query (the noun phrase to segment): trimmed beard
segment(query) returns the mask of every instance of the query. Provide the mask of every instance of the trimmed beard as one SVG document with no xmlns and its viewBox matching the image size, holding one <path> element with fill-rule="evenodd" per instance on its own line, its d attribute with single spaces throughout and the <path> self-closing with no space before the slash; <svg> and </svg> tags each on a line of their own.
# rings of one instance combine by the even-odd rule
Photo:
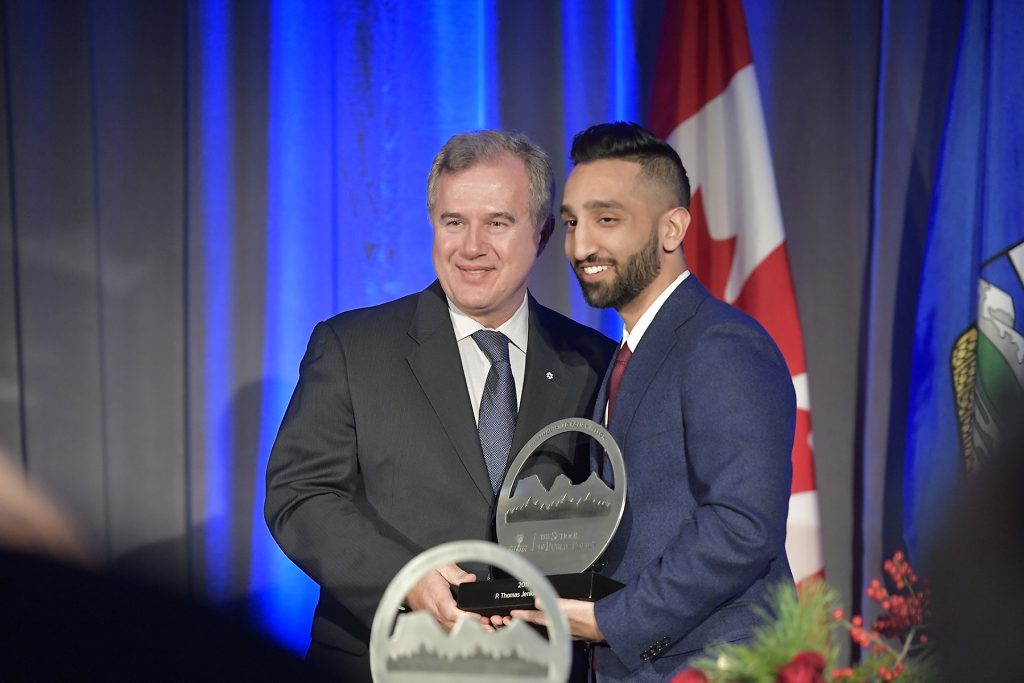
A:
<svg viewBox="0 0 1024 683">
<path fill-rule="evenodd" d="M 579 282 L 585 299 L 590 306 L 598 308 L 614 308 L 618 311 L 637 297 L 659 276 L 661 268 L 659 235 L 657 229 L 652 229 L 651 237 L 644 247 L 629 256 L 620 274 L 608 284 L 585 282 L 580 271 L 591 259 L 577 262 L 574 272 Z M 604 260 L 601 263 L 609 263 L 617 268 L 619 262 Z M 600 260 L 594 257 L 593 261 Z"/>
</svg>

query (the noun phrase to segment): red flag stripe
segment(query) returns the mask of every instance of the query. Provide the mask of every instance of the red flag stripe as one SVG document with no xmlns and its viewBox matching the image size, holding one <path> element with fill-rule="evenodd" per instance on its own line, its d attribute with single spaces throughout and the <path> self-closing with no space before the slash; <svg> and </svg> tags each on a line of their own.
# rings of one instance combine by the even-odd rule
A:
<svg viewBox="0 0 1024 683">
<path fill-rule="evenodd" d="M 784 243 L 777 248 L 756 267 L 744 283 L 736 300 L 732 303 L 758 320 L 765 328 L 779 347 L 785 359 L 791 374 L 795 376 L 806 372 L 806 366 L 801 328 L 791 277 L 787 251 Z"/>
<path fill-rule="evenodd" d="M 821 576 L 823 565 L 811 433 L 811 419 L 803 341 L 763 116 L 741 0 L 681 0 L 666 3 L 655 80 L 650 126 L 678 150 L 689 167 L 694 188 L 691 204 L 692 221 L 683 246 L 688 267 L 716 296 L 737 306 L 758 320 L 778 344 L 792 375 L 798 406 L 792 455 L 793 475 L 787 533 L 787 551 L 796 581 Z"/>
<path fill-rule="evenodd" d="M 654 79 L 653 106 L 650 121 L 652 131 L 666 139 L 679 123 L 693 115 L 708 102 L 723 92 L 732 78 L 739 70 L 753 61 L 747 33 L 742 0 L 724 0 L 712 2 L 670 1 L 666 3 L 659 41 Z"/>
</svg>

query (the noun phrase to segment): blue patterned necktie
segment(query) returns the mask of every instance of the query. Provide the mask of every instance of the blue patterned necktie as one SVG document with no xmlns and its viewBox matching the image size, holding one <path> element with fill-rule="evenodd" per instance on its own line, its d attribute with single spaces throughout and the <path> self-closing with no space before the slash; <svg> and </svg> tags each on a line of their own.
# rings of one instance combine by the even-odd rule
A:
<svg viewBox="0 0 1024 683">
<path fill-rule="evenodd" d="M 492 488 L 496 494 L 499 489 L 510 452 L 517 416 L 516 388 L 509 357 L 509 339 L 502 333 L 490 330 L 479 330 L 471 336 L 492 363 L 486 379 L 479 411 L 478 428 L 481 445 Z"/>
</svg>

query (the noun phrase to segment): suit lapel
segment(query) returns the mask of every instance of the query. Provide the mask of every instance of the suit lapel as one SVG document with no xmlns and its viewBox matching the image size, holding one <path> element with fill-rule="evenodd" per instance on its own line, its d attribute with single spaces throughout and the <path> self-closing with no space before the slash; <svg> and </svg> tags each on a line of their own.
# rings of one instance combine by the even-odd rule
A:
<svg viewBox="0 0 1024 683">
<path fill-rule="evenodd" d="M 592 415 L 592 420 L 605 427 L 605 411 L 608 398 L 608 388 L 611 372 L 616 360 L 617 351 L 612 357 L 604 373 L 600 386 L 598 390 Z M 604 449 L 595 439 L 591 439 L 589 447 L 591 471 L 597 472 L 606 483 L 614 485 L 613 477 L 610 467 L 606 470 L 605 465 Z"/>
<path fill-rule="evenodd" d="M 666 357 L 678 341 L 675 330 L 685 324 L 696 312 L 701 302 L 708 296 L 708 292 L 691 273 L 667 299 L 642 337 L 623 375 L 616 399 L 615 409 L 608 429 L 615 435 L 626 435 L 635 415 L 641 399 L 663 364 Z"/>
<path fill-rule="evenodd" d="M 552 327 L 544 322 L 548 312 L 530 296 L 529 300 L 530 312 L 528 345 L 523 388 L 510 458 L 514 459 L 524 444 L 542 428 L 559 418 L 566 416 L 563 407 L 566 397 L 582 391 L 584 371 L 565 362 L 564 349 L 560 349 L 551 336 Z"/>
<path fill-rule="evenodd" d="M 604 426 L 605 410 L 608 399 L 608 390 L 611 372 L 615 364 L 617 353 L 613 355 L 605 371 L 597 394 L 593 412 L 593 420 Z"/>
<path fill-rule="evenodd" d="M 436 280 L 429 288 L 420 294 L 416 312 L 408 334 L 419 344 L 406 358 L 463 464 L 482 495 L 489 504 L 494 496 L 484 462 L 477 429 L 468 395 L 461 361 L 447 306 L 447 301 L 439 284 Z"/>
</svg>

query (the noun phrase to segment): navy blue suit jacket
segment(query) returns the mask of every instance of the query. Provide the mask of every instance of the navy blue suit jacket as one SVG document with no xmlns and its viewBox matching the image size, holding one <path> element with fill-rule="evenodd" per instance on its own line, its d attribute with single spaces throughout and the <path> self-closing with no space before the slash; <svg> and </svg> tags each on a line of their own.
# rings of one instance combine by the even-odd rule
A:
<svg viewBox="0 0 1024 683">
<path fill-rule="evenodd" d="M 758 620 L 750 607 L 766 604 L 766 594 L 771 585 L 793 581 L 784 548 L 791 481 L 791 451 L 795 420 L 795 397 L 790 375 L 780 352 L 760 325 L 742 312 L 713 298 L 692 274 L 671 294 L 641 339 L 623 375 L 609 429 L 623 450 L 628 481 L 627 504 L 620 527 L 606 552 L 604 572 L 625 584 L 623 589 L 597 602 L 595 615 L 608 643 L 595 648 L 598 680 L 664 681 L 710 643 L 748 639 Z M 603 418 L 608 375 L 597 398 L 595 413 Z"/>
</svg>

